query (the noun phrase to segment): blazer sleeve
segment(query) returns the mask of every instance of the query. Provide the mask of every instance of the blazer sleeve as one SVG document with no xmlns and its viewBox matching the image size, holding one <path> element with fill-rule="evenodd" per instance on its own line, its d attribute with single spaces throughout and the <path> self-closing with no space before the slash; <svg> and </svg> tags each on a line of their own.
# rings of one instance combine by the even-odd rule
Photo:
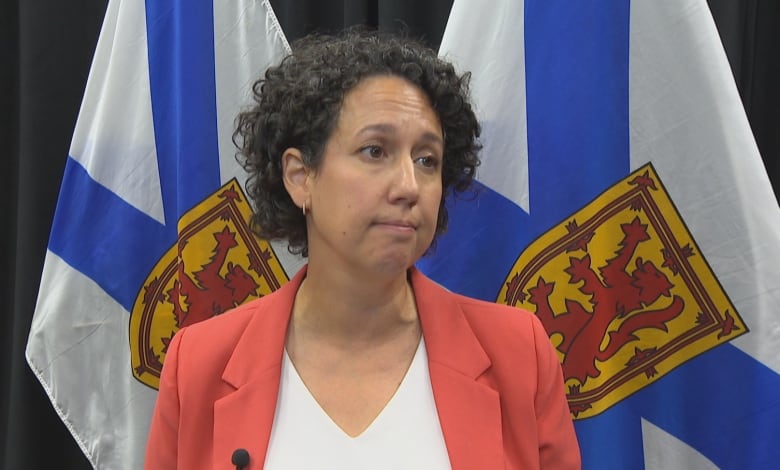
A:
<svg viewBox="0 0 780 470">
<path fill-rule="evenodd" d="M 537 389 L 535 400 L 536 419 L 539 443 L 540 469 L 581 469 L 581 458 L 578 444 L 566 397 L 561 366 L 557 355 L 540 321 L 533 315 L 532 319 L 538 366 Z"/>
<path fill-rule="evenodd" d="M 161 375 L 159 388 L 147 443 L 144 468 L 148 470 L 177 469 L 178 443 L 180 408 L 179 404 L 178 383 L 179 352 L 182 340 L 186 332 L 186 328 L 178 330 L 169 346 Z"/>
</svg>

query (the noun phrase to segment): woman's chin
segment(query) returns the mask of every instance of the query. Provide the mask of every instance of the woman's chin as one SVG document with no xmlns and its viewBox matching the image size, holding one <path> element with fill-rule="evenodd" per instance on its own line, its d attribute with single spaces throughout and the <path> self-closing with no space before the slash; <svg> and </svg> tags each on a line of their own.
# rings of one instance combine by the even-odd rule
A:
<svg viewBox="0 0 780 470">
<path fill-rule="evenodd" d="M 413 266 L 419 257 L 416 257 L 407 253 L 408 254 L 388 254 L 377 259 L 372 264 L 372 270 L 378 274 L 390 276 L 398 276 L 405 275 L 406 271 Z"/>
</svg>

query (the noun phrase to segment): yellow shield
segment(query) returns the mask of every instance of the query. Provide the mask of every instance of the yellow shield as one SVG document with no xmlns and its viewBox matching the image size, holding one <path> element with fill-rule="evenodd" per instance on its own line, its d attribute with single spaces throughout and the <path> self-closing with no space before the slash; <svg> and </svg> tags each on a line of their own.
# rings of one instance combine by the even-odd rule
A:
<svg viewBox="0 0 780 470">
<path fill-rule="evenodd" d="M 520 255 L 499 294 L 498 302 L 532 311 L 541 319 L 561 359 L 570 409 L 575 420 L 598 414 L 661 377 L 691 358 L 747 332 L 747 328 L 716 278 L 665 190 L 653 167 L 649 163 L 633 173 L 534 242 Z"/>
<path fill-rule="evenodd" d="M 181 328 L 222 313 L 249 300 L 273 292 L 289 279 L 270 245 L 254 236 L 248 224 L 252 211 L 237 181 L 233 179 L 181 217 L 178 226 L 178 241 L 162 257 L 147 278 L 135 301 L 130 319 L 130 344 L 133 375 L 144 384 L 157 389 L 161 370 L 167 348 L 175 332 Z"/>
</svg>

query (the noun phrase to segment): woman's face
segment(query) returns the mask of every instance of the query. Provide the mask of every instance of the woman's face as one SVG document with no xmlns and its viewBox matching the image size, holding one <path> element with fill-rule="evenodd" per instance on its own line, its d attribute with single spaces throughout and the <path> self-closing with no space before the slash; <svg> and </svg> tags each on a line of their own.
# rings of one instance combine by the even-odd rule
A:
<svg viewBox="0 0 780 470">
<path fill-rule="evenodd" d="M 354 274 L 371 273 L 397 274 L 406 270 L 428 249 L 434 237 L 442 191 L 442 169 L 444 144 L 440 122 L 426 95 L 414 85 L 400 77 L 378 76 L 365 79 L 346 94 L 335 129 L 326 144 L 320 166 L 310 178 L 310 215 L 308 219 L 308 241 L 310 262 L 325 262 L 334 269 L 349 270 Z"/>
</svg>

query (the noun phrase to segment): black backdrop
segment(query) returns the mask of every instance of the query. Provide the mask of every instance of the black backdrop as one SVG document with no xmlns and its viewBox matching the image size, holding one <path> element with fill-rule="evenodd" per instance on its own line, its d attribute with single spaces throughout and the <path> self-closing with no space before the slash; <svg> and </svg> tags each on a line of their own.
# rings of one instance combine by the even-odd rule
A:
<svg viewBox="0 0 780 470">
<path fill-rule="evenodd" d="M 0 7 L 0 141 L 6 154 L 0 157 L 2 236 L 0 251 L 0 361 L 0 469 L 47 468 L 86 469 L 91 467 L 51 407 L 43 391 L 26 364 L 24 354 L 58 190 L 84 87 L 106 6 L 106 0 L 3 0 Z M 780 3 L 775 0 L 709 0 L 741 95 L 777 196 L 780 192 L 780 55 L 772 51 L 780 41 Z M 452 0 L 277 0 L 271 2 L 289 40 L 311 31 L 334 31 L 353 24 L 366 24 L 389 30 L 405 29 L 437 48 L 444 29 Z"/>
</svg>

